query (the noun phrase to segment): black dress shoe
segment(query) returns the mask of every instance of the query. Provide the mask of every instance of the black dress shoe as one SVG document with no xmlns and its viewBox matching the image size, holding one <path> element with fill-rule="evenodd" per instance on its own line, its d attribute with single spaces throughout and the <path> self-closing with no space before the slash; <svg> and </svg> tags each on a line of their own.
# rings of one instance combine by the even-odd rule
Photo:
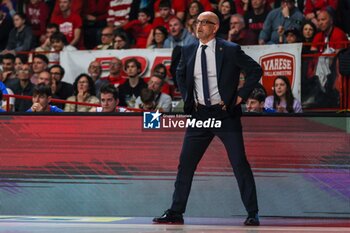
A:
<svg viewBox="0 0 350 233">
<path fill-rule="evenodd" d="M 258 226 L 260 225 L 259 218 L 258 214 L 256 213 L 255 215 L 251 216 L 249 215 L 246 220 L 245 219 L 244 225 L 249 226 Z"/>
<path fill-rule="evenodd" d="M 163 224 L 183 224 L 184 222 L 183 215 L 175 212 L 169 209 L 166 211 L 165 211 L 163 215 L 159 217 L 155 217 L 153 220 L 154 223 Z"/>
</svg>

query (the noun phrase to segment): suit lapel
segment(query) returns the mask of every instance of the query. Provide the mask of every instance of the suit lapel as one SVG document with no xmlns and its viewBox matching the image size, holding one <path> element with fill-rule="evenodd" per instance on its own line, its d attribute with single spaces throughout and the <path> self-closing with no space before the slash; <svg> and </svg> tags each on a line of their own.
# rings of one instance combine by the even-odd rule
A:
<svg viewBox="0 0 350 233">
<path fill-rule="evenodd" d="M 218 82 L 220 81 L 221 73 L 221 69 L 223 61 L 223 51 L 224 53 L 223 45 L 222 41 L 218 38 L 216 40 L 216 49 L 215 53 L 216 59 L 216 70 L 217 74 Z"/>
<path fill-rule="evenodd" d="M 194 69 L 196 56 L 198 45 L 199 47 L 199 43 L 198 42 L 194 44 L 192 49 L 190 49 L 188 50 L 192 52 L 189 54 L 188 63 L 188 67 L 187 65 L 188 70 L 187 77 L 189 77 L 191 85 L 193 85 L 194 79 Z"/>
</svg>

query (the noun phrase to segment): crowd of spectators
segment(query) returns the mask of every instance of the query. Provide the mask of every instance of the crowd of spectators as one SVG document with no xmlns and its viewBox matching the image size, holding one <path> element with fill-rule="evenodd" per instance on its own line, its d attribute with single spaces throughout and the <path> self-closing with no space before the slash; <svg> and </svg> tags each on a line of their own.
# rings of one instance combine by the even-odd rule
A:
<svg viewBox="0 0 350 233">
<path fill-rule="evenodd" d="M 203 11 L 213 11 L 219 16 L 220 24 L 218 36 L 241 45 L 256 45 L 304 42 L 302 54 L 319 53 L 336 53 L 346 47 L 350 28 L 346 15 L 350 10 L 350 0 L 175 0 L 155 0 L 151 1 L 139 0 L 29 0 L 25 1 L 15 0 L 2 0 L 0 7 L 0 32 L 1 84 L 5 85 L 7 93 L 19 95 L 33 96 L 34 91 L 39 95 L 71 101 L 97 104 L 107 100 L 101 100 L 101 91 L 103 87 L 110 99 L 116 105 L 130 108 L 157 109 L 169 112 L 172 108 L 171 102 L 173 97 L 168 84 L 169 76 L 174 76 L 174 72 L 170 71 L 165 66 L 151 73 L 151 77 L 144 79 L 141 75 L 141 63 L 134 57 L 123 62 L 117 57 L 111 59 L 107 76 L 102 77 L 102 67 L 99 61 L 91 61 L 90 65 L 76 78 L 73 85 L 64 82 L 64 68 L 59 65 L 59 51 L 125 49 L 135 48 L 154 49 L 169 48 L 174 49 L 172 67 L 176 66 L 179 48 L 196 40 L 195 32 L 196 18 Z M 307 60 L 302 65 L 302 98 L 311 98 L 326 92 L 330 86 L 327 74 L 318 72 L 319 64 L 311 59 Z M 289 91 L 290 86 L 283 77 L 275 80 L 275 97 L 264 100 L 266 109 L 274 109 L 278 112 L 298 112 L 302 110 L 293 105 L 294 97 L 283 97 L 283 111 L 275 106 L 281 106 L 276 93 L 278 84 L 283 83 Z M 10 111 L 34 111 L 32 100 L 10 99 Z M 97 111 L 91 106 L 83 106 L 72 104 L 56 104 L 67 112 Z M 43 84 L 51 88 L 50 94 L 43 88 L 37 88 L 37 84 Z M 325 64 L 332 70 L 332 60 L 328 59 Z M 28 60 L 27 53 L 35 51 L 35 55 Z M 114 92 L 108 84 L 114 86 Z M 315 86 L 319 87 L 315 95 Z M 48 104 L 44 109 L 50 109 Z"/>
</svg>

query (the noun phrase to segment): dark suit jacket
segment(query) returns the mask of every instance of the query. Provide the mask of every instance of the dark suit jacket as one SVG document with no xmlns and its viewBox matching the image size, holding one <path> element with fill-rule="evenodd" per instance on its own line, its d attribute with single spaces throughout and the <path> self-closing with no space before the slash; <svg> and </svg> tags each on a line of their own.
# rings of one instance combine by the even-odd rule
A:
<svg viewBox="0 0 350 233">
<path fill-rule="evenodd" d="M 235 115 L 241 112 L 240 107 L 235 105 L 237 96 L 243 97 L 243 100 L 247 99 L 250 93 L 260 79 L 262 74 L 262 70 L 259 64 L 241 50 L 240 46 L 234 43 L 226 41 L 220 38 L 216 38 L 216 68 L 219 93 L 230 114 Z M 177 75 L 176 75 L 178 86 L 181 92 L 184 103 L 184 112 L 187 114 L 192 114 L 195 102 L 194 97 L 194 67 L 197 49 L 199 45 L 199 42 L 183 47 L 180 61 L 177 70 Z M 237 87 L 239 83 L 239 75 L 242 69 L 246 74 L 244 87 L 237 91 Z"/>
</svg>

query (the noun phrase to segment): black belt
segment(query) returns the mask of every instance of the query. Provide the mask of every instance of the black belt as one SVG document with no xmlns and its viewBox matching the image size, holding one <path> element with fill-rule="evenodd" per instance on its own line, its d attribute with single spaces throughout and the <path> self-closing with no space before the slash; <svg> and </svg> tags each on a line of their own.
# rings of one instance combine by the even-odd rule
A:
<svg viewBox="0 0 350 233">
<path fill-rule="evenodd" d="M 196 108 L 197 110 L 201 109 L 209 111 L 221 110 L 226 111 L 227 109 L 226 105 L 223 102 L 218 104 L 208 106 L 197 103 L 196 104 Z"/>
</svg>

